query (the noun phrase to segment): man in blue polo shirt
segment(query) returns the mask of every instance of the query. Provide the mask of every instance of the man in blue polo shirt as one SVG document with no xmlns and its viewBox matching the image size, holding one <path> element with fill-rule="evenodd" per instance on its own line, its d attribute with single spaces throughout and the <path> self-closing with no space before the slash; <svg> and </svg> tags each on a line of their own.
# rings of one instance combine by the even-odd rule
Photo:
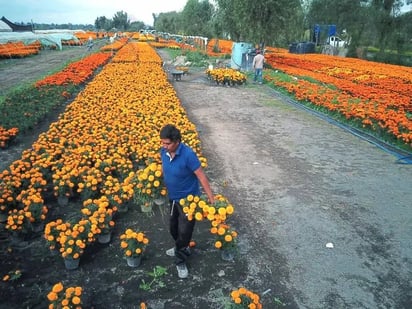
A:
<svg viewBox="0 0 412 309">
<path fill-rule="evenodd" d="M 168 124 L 163 127 L 160 131 L 160 137 L 162 145 L 161 156 L 164 182 L 166 186 L 170 203 L 170 219 L 169 226 L 170 232 L 175 242 L 175 247 L 165 251 L 168 256 L 174 256 L 179 278 L 188 278 L 188 272 L 186 261 L 190 253 L 189 245 L 192 235 L 195 223 L 195 219 L 189 221 L 181 206 L 179 204 L 179 199 L 186 198 L 189 194 L 201 196 L 200 183 L 208 197 L 210 203 L 214 203 L 214 197 L 208 180 L 201 166 L 201 164 L 195 152 L 188 146 L 181 142 L 181 133 L 175 126 Z"/>
</svg>

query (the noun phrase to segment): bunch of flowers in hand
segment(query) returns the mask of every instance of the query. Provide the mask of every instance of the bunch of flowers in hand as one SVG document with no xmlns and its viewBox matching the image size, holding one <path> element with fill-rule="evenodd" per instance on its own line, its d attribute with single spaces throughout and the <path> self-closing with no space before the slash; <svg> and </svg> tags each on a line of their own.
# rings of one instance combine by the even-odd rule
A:
<svg viewBox="0 0 412 309">
<path fill-rule="evenodd" d="M 233 206 L 226 197 L 220 194 L 219 194 L 215 196 L 215 203 L 208 208 L 207 218 L 212 222 L 214 221 L 218 223 L 225 222 L 228 216 L 233 214 L 234 212 L 234 208 Z"/>
<path fill-rule="evenodd" d="M 197 196 L 189 195 L 185 198 L 180 200 L 179 203 L 183 208 L 184 213 L 188 214 L 188 219 L 191 220 L 194 218 L 199 221 L 203 220 L 203 218 L 207 218 L 209 221 L 214 222 L 221 223 L 226 221 L 228 215 L 233 215 L 234 209 L 233 205 L 229 202 L 227 198 L 220 194 L 215 196 L 215 203 L 212 205 L 209 204 L 205 195 Z"/>
<path fill-rule="evenodd" d="M 206 196 L 204 195 L 199 196 L 189 194 L 191 195 L 186 196 L 186 198 L 183 198 L 179 200 L 179 205 L 183 208 L 183 212 L 188 215 L 188 220 L 192 221 L 194 217 L 197 221 L 201 221 L 207 214 L 209 210 L 209 205 L 208 205 Z"/>
<path fill-rule="evenodd" d="M 82 292 L 82 287 L 77 286 L 73 287 L 69 287 L 65 289 L 64 288 L 63 284 L 60 282 L 54 285 L 51 290 L 47 295 L 47 297 L 50 302 L 48 309 L 59 309 L 63 308 L 70 309 L 82 309 L 82 302 L 81 298 Z"/>
<path fill-rule="evenodd" d="M 231 292 L 231 303 L 227 306 L 224 308 L 229 309 L 261 309 L 262 305 L 260 301 L 260 296 L 257 294 L 243 287 L 240 287 L 240 288 Z"/>
<path fill-rule="evenodd" d="M 215 248 L 225 250 L 234 250 L 236 247 L 236 238 L 238 235 L 236 231 L 232 230 L 230 226 L 224 223 L 220 223 L 215 226 L 211 226 L 210 232 L 215 235 L 216 235 Z"/>
<path fill-rule="evenodd" d="M 149 240 L 144 233 L 140 231 L 138 232 L 131 229 L 126 229 L 124 233 L 120 237 L 120 246 L 123 252 L 125 257 L 137 257 L 141 255 L 144 251 L 149 242 Z"/>
</svg>

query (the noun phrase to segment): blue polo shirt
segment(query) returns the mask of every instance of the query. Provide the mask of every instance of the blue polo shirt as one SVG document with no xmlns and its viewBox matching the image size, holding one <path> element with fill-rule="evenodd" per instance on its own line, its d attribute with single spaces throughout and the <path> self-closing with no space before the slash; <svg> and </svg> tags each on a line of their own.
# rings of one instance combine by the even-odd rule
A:
<svg viewBox="0 0 412 309">
<path fill-rule="evenodd" d="M 200 195 L 200 188 L 198 179 L 194 173 L 201 165 L 201 164 L 195 152 L 191 148 L 181 142 L 176 150 L 175 158 L 171 159 L 165 148 L 161 148 L 161 156 L 163 171 L 163 177 L 168 193 L 169 200 L 178 200 L 185 197 L 190 194 L 196 195 Z"/>
</svg>

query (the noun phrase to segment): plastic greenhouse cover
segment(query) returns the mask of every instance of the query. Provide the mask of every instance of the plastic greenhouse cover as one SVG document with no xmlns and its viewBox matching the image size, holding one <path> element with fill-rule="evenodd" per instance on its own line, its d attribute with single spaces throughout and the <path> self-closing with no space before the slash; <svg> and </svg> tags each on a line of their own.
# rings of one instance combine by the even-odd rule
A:
<svg viewBox="0 0 412 309">
<path fill-rule="evenodd" d="M 0 32 L 0 43 L 15 42 L 20 41 L 27 45 L 36 41 L 40 41 L 41 45 L 48 46 L 57 45 L 61 51 L 62 47 L 62 40 L 71 40 L 78 41 L 77 37 L 71 32 L 65 32 L 43 33 L 21 32 Z"/>
</svg>

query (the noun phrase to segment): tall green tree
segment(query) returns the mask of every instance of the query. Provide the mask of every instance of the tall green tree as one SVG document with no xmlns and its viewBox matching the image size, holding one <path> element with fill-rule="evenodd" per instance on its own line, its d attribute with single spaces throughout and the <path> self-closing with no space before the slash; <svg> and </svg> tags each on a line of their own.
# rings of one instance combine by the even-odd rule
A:
<svg viewBox="0 0 412 309">
<path fill-rule="evenodd" d="M 376 30 L 376 44 L 379 48 L 379 52 L 378 57 L 382 57 L 385 50 L 387 48 L 391 45 L 390 42 L 393 41 L 393 37 L 396 32 L 395 29 L 395 18 L 398 14 L 401 6 L 404 2 L 403 0 L 371 0 L 370 6 L 370 10 L 373 15 L 373 20 L 372 18 L 371 23 Z"/>
<path fill-rule="evenodd" d="M 212 34 L 211 26 L 212 22 L 212 17 L 214 13 L 214 8 L 212 4 L 207 0 L 200 0 L 202 1 L 194 0 L 188 0 L 181 14 L 182 18 L 182 24 L 183 30 L 185 35 L 201 36 L 210 37 Z"/>
<path fill-rule="evenodd" d="M 298 33 L 303 32 L 303 12 L 300 0 L 263 0 L 259 1 L 251 0 L 217 0 L 218 10 L 217 15 L 221 17 L 223 29 L 228 29 L 229 34 L 232 39 L 236 41 L 238 40 L 247 41 L 255 43 L 277 44 L 284 45 L 293 37 Z"/>
<path fill-rule="evenodd" d="M 101 17 L 97 17 L 95 21 L 95 28 L 98 30 L 102 29 L 106 30 L 110 30 L 112 27 L 112 21 L 104 16 L 99 16 Z"/>
<path fill-rule="evenodd" d="M 130 25 L 130 21 L 126 12 L 120 11 L 113 16 L 112 22 L 112 26 L 118 30 L 123 31 L 125 31 L 129 29 Z"/>
<path fill-rule="evenodd" d="M 172 34 L 180 34 L 182 31 L 182 29 L 181 14 L 175 11 L 170 11 L 172 12 L 160 13 L 154 18 L 154 27 L 157 31 L 162 32 L 164 32 Z"/>
</svg>

